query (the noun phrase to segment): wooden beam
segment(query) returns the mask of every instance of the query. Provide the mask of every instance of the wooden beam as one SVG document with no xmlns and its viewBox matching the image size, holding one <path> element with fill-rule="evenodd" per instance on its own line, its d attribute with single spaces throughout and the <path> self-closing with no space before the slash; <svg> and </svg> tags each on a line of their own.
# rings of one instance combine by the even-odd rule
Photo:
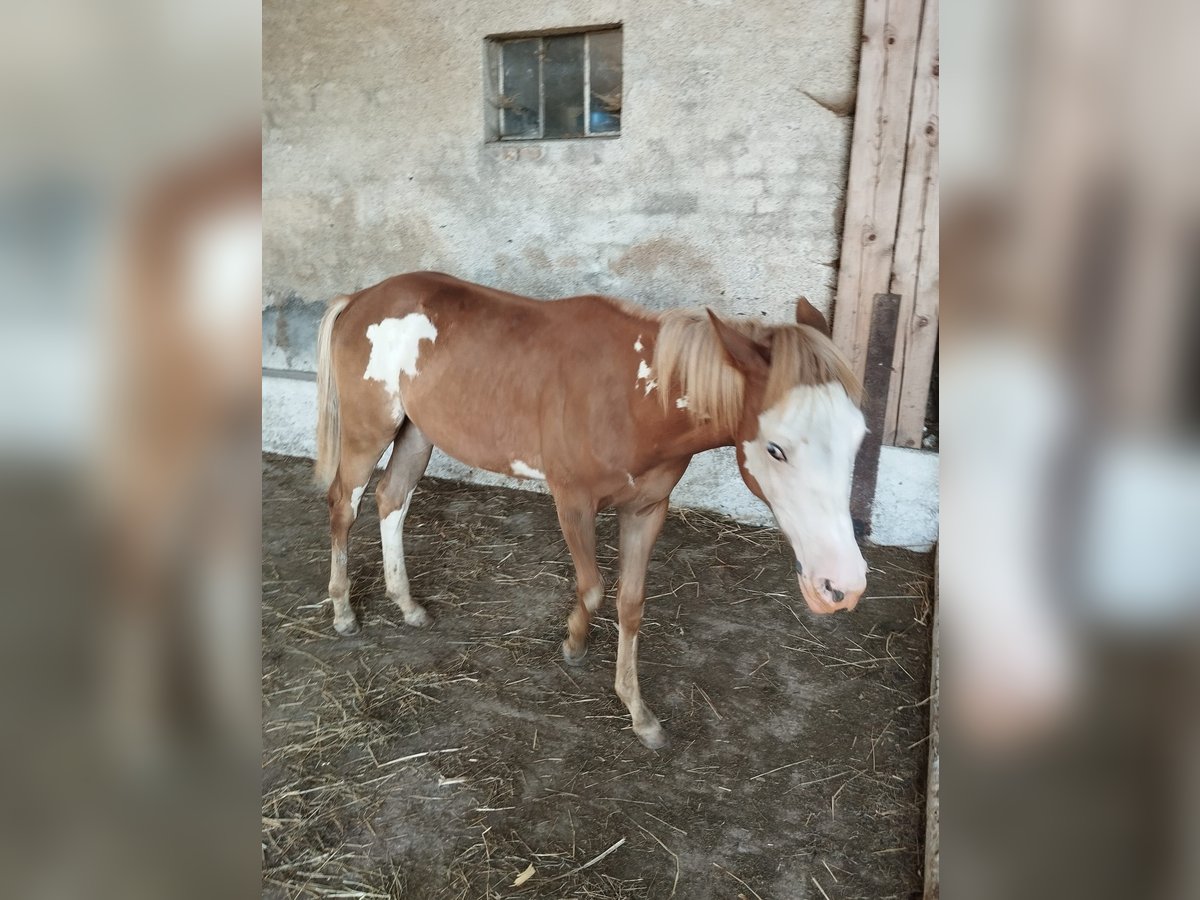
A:
<svg viewBox="0 0 1200 900">
<path fill-rule="evenodd" d="M 865 0 L 857 102 L 851 150 L 837 297 L 834 313 L 833 336 L 860 377 L 864 374 L 875 294 L 890 292 L 892 264 L 899 216 L 916 54 L 924 3 L 920 0 Z"/>
<path fill-rule="evenodd" d="M 867 363 L 863 380 L 863 399 L 862 408 L 868 431 L 861 444 L 856 459 L 850 506 L 852 521 L 856 537 L 861 540 L 870 536 L 872 514 L 876 488 L 887 396 L 892 375 L 891 362 L 893 358 L 900 298 L 893 294 L 882 294 L 875 298 L 872 307 L 872 320 L 868 343 Z"/>
<path fill-rule="evenodd" d="M 921 252 L 921 274 L 908 331 L 908 344 L 900 380 L 895 445 L 920 448 L 923 437 L 929 392 L 936 353 L 939 330 L 939 229 L 940 207 L 935 179 L 931 200 L 927 205 Z"/>
<path fill-rule="evenodd" d="M 939 64 L 938 0 L 926 0 L 918 45 L 899 217 L 892 270 L 891 291 L 902 296 L 891 392 L 889 397 L 884 442 L 907 447 L 920 447 L 923 438 L 927 400 L 938 333 L 938 294 L 939 274 L 938 233 L 938 120 Z"/>
</svg>

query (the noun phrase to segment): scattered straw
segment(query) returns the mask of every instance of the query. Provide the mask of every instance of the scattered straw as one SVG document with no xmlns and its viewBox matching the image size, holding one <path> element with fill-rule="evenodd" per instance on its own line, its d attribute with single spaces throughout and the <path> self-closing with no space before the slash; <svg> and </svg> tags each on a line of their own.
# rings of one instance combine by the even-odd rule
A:
<svg viewBox="0 0 1200 900">
<path fill-rule="evenodd" d="M 625 844 L 627 838 L 623 837 L 610 847 L 582 865 L 558 877 L 565 878 L 589 868 L 604 859 Z"/>
<path fill-rule="evenodd" d="M 757 780 L 774 773 L 780 771 L 799 765 L 805 762 L 809 762 L 812 760 L 804 759 L 780 766 L 762 773 L 752 776 L 750 780 Z"/>
<path fill-rule="evenodd" d="M 464 751 L 465 747 L 451 748 L 425 751 L 411 754 L 387 761 L 379 764 L 381 768 L 395 764 L 433 755 Z"/>
<path fill-rule="evenodd" d="M 714 861 L 713 865 L 721 871 L 728 875 L 752 893 L 759 900 L 763 900 L 763 898 L 747 883 L 732 872 Z"/>
<path fill-rule="evenodd" d="M 670 855 L 674 862 L 675 866 L 675 874 L 672 886 L 670 897 L 674 897 L 677 890 L 680 873 L 680 864 L 679 857 L 659 839 L 657 835 L 636 821 L 631 819 L 638 828 L 648 835 L 666 852 Z"/>
</svg>

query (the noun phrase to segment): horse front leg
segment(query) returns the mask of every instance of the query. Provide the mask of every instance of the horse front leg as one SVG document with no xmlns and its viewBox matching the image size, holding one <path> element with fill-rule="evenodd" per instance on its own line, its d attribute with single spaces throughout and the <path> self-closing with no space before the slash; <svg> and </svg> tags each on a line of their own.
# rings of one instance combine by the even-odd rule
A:
<svg viewBox="0 0 1200 900">
<path fill-rule="evenodd" d="M 574 563 L 576 572 L 577 602 L 569 617 L 567 625 L 567 636 L 562 645 L 563 658 L 569 665 L 581 665 L 587 652 L 587 638 L 592 614 L 598 610 L 603 600 L 604 586 L 595 555 L 595 523 L 596 509 L 594 501 L 589 498 L 574 498 L 555 494 L 555 500 L 560 524 Z"/>
<path fill-rule="evenodd" d="M 645 576 L 651 551 L 663 525 L 668 507 L 668 499 L 647 504 L 623 508 L 619 512 L 620 538 L 620 580 L 617 599 L 619 631 L 615 684 L 616 692 L 631 714 L 633 730 L 644 745 L 656 750 L 667 745 L 667 736 L 657 719 L 641 698 L 637 672 L 637 654 L 638 634 L 643 614 Z"/>
</svg>

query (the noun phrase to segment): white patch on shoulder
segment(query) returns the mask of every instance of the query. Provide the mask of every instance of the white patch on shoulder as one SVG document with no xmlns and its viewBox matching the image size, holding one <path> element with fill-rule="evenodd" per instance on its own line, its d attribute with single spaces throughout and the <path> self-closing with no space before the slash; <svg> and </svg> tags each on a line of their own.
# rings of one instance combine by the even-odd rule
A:
<svg viewBox="0 0 1200 900">
<path fill-rule="evenodd" d="M 641 338 L 640 333 L 633 346 L 636 352 L 641 353 L 644 348 Z"/>
<path fill-rule="evenodd" d="M 686 396 L 682 396 L 676 399 L 675 404 L 676 408 L 681 409 L 687 409 L 689 405 L 689 401 Z"/>
<path fill-rule="evenodd" d="M 631 487 L 636 487 L 635 478 L 631 473 L 627 473 L 627 478 L 628 482 Z"/>
<path fill-rule="evenodd" d="M 353 489 L 351 495 L 351 504 L 354 515 L 357 516 L 361 499 L 366 488 L 362 486 Z"/>
<path fill-rule="evenodd" d="M 532 467 L 520 460 L 514 460 L 511 465 L 511 469 L 514 475 L 520 477 L 544 481 L 546 480 L 544 473 Z"/>
<path fill-rule="evenodd" d="M 635 388 L 641 386 L 644 381 L 644 395 L 648 396 L 650 392 L 657 387 L 657 382 L 653 377 L 653 371 L 643 358 L 639 363 L 639 367 L 635 384 Z"/>
</svg>

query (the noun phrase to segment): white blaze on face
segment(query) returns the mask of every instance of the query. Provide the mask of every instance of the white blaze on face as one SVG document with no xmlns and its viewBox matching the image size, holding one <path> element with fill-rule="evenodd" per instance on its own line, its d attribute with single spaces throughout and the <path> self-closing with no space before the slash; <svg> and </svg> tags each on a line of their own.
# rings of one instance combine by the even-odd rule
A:
<svg viewBox="0 0 1200 900">
<path fill-rule="evenodd" d="M 414 378 L 418 373 L 417 364 L 422 340 L 436 341 L 437 329 L 426 315 L 413 313 L 400 318 L 388 318 L 367 327 L 366 336 L 373 346 L 363 378 L 380 381 L 394 397 L 394 412 L 398 419 L 402 414 L 400 403 L 400 376 L 404 374 Z"/>
<path fill-rule="evenodd" d="M 519 477 L 545 481 L 545 477 L 544 473 L 520 460 L 514 460 L 511 465 L 511 469 L 514 475 Z"/>
<path fill-rule="evenodd" d="M 855 541 L 849 507 L 854 460 L 866 430 L 863 416 L 838 382 L 815 386 L 802 385 L 792 389 L 780 403 L 760 414 L 758 436 L 742 444 L 746 469 L 755 478 L 803 569 L 801 587 L 809 606 L 818 612 L 832 612 L 833 590 L 841 591 L 851 606 L 865 588 L 866 565 Z M 777 459 L 768 451 L 773 443 L 787 459 Z"/>
</svg>

